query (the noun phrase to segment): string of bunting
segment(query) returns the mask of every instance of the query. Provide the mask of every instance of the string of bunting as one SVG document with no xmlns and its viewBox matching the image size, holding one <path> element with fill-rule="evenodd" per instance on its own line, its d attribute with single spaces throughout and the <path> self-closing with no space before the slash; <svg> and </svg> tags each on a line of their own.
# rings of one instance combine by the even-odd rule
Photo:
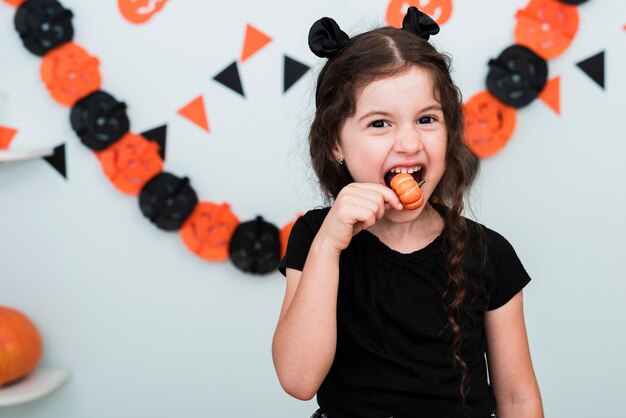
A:
<svg viewBox="0 0 626 418">
<path fill-rule="evenodd" d="M 94 151 L 105 174 L 118 190 L 138 197 L 140 210 L 155 226 L 165 231 L 179 231 L 183 242 L 190 251 L 209 261 L 223 261 L 229 258 L 236 267 L 245 273 L 266 274 L 276 269 L 285 249 L 288 236 L 295 219 L 280 229 L 260 216 L 242 223 L 226 203 L 200 202 L 187 177 L 179 177 L 163 170 L 164 143 L 159 144 L 143 135 L 130 132 L 130 122 L 126 112 L 126 105 L 101 88 L 101 76 L 99 70 L 99 60 L 73 41 L 74 33 L 72 22 L 73 13 L 56 0 L 4 0 L 17 8 L 14 18 L 15 28 L 27 50 L 41 58 L 40 75 L 53 99 L 64 106 L 71 107 L 70 120 L 72 128 L 85 146 Z"/>
<path fill-rule="evenodd" d="M 188 179 L 163 171 L 164 150 L 165 146 L 163 135 L 137 134 L 131 132 L 125 104 L 100 88 L 99 60 L 73 41 L 72 13 L 56 0 L 3 0 L 17 7 L 13 23 L 26 49 L 42 58 L 40 75 L 52 98 L 62 105 L 71 107 L 70 122 L 81 142 L 95 153 L 105 174 L 118 190 L 131 195 L 139 195 L 139 207 L 144 216 L 159 228 L 166 231 L 179 231 L 183 242 L 192 252 L 209 261 L 222 261 L 229 258 L 236 267 L 244 272 L 262 274 L 275 270 L 284 251 L 294 219 L 280 230 L 259 216 L 242 224 L 226 203 L 200 202 Z M 482 158 L 495 154 L 507 143 L 515 128 L 516 110 L 529 104 L 538 97 L 550 102 L 549 86 L 547 61 L 563 53 L 570 45 L 578 30 L 579 18 L 576 6 L 588 0 L 531 0 L 525 8 L 517 12 L 517 24 L 514 34 L 516 43 L 504 49 L 497 58 L 490 60 L 485 90 L 474 95 L 464 104 L 465 120 L 465 140 L 473 152 Z M 403 14 L 404 1 L 391 0 L 387 12 L 388 25 L 396 26 L 397 15 Z M 449 1 L 445 4 L 429 3 L 434 12 L 439 7 L 439 24 L 450 17 L 452 5 Z M 409 5 L 418 5 L 418 0 L 408 0 Z"/>
<path fill-rule="evenodd" d="M 570 45 L 578 31 L 579 17 L 576 6 L 588 0 L 531 0 L 525 7 L 516 13 L 517 23 L 514 33 L 516 43 L 504 49 L 496 59 L 492 59 L 488 62 L 489 70 L 486 80 L 487 90 L 475 94 L 464 104 L 465 118 L 465 140 L 473 153 L 482 158 L 493 155 L 504 147 L 514 132 L 516 121 L 516 110 L 528 105 L 538 97 L 555 107 L 558 114 L 558 78 L 548 81 L 548 68 L 547 61 L 563 53 Z"/>
</svg>

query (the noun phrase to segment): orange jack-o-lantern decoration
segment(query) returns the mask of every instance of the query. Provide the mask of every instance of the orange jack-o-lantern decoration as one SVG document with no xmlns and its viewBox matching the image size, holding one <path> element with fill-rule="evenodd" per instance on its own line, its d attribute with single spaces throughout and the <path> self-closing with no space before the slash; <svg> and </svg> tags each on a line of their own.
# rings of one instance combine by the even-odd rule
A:
<svg viewBox="0 0 626 418">
<path fill-rule="evenodd" d="M 105 174 L 116 187 L 119 190 L 126 193 L 135 195 L 139 193 L 144 184 L 157 174 L 163 171 L 163 163 L 159 153 L 159 144 L 148 140 L 143 136 L 129 132 L 116 142 L 105 150 L 96 154 L 100 161 Z"/>
<path fill-rule="evenodd" d="M 219 205 L 211 202 L 199 202 L 191 215 L 186 221 L 180 231 L 181 237 L 184 243 L 190 251 L 207 260 L 212 261 L 222 261 L 227 259 L 229 255 L 229 246 L 230 240 L 235 230 L 240 222 L 231 210 L 229 205 L 225 203 Z"/>
<path fill-rule="evenodd" d="M 0 306 L 0 387 L 24 377 L 31 373 L 37 366 L 42 356 L 43 348 L 41 338 L 35 326 L 25 315 L 18 311 L 7 307 Z"/>
<path fill-rule="evenodd" d="M 482 158 L 492 155 L 499 151 L 509 140 L 514 130 L 516 122 L 516 109 L 503 104 L 488 92 L 484 91 L 475 95 L 464 105 L 465 125 L 464 133 L 465 141 L 468 146 L 474 154 Z"/>
<path fill-rule="evenodd" d="M 99 60 L 95 57 L 90 55 L 76 43 L 68 42 L 56 48 L 45 54 L 42 60 L 40 70 L 41 77 L 54 100 L 66 106 L 73 106 L 77 100 L 99 89 L 101 84 L 101 76 L 99 70 Z"/>
<path fill-rule="evenodd" d="M 302 216 L 302 213 L 299 213 L 296 218 L 284 226 L 280 231 L 281 254 L 281 258 L 285 257 L 287 245 L 291 231 L 294 225 L 298 218 Z"/>
<path fill-rule="evenodd" d="M 123 17 L 130 22 L 134 24 L 143 24 L 149 20 L 164 7 L 167 0 L 118 0 L 118 7 Z"/>
<path fill-rule="evenodd" d="M 525 8 L 518 11 L 516 15 L 517 23 L 515 30 L 515 39 L 517 43 L 526 46 L 545 59 L 550 59 L 556 57 L 568 48 L 577 32 L 579 25 L 579 16 L 576 6 L 565 4 L 556 0 L 531 0 Z"/>
<path fill-rule="evenodd" d="M 386 14 L 386 20 L 388 25 L 401 29 L 403 20 L 408 8 L 412 6 L 416 7 L 421 11 L 429 16 L 439 24 L 440 26 L 447 22 L 452 13 L 452 0 L 391 0 L 388 6 Z"/>
</svg>

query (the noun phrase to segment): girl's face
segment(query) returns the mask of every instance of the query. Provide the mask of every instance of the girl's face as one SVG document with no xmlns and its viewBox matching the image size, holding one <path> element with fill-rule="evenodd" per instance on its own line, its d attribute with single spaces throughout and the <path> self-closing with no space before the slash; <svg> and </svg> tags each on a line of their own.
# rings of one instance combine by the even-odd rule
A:
<svg viewBox="0 0 626 418">
<path fill-rule="evenodd" d="M 339 139 L 333 151 L 335 158 L 343 158 L 352 178 L 357 182 L 388 184 L 396 171 L 412 172 L 415 179 L 427 181 L 422 187 L 425 201 L 429 199 L 445 171 L 445 159 L 447 143 L 447 131 L 441 106 L 434 96 L 433 85 L 429 71 L 413 66 L 407 71 L 395 76 L 373 81 L 357 92 L 356 112 L 350 117 L 346 118 L 340 130 Z"/>
</svg>

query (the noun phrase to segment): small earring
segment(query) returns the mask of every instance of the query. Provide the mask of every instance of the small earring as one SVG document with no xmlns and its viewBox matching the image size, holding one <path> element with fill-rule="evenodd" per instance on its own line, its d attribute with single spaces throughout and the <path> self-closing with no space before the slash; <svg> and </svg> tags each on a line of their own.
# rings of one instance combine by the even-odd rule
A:
<svg viewBox="0 0 626 418">
<path fill-rule="evenodd" d="M 345 164 L 344 163 L 344 159 L 340 157 L 337 157 L 336 159 L 338 164 L 341 165 Z"/>
</svg>

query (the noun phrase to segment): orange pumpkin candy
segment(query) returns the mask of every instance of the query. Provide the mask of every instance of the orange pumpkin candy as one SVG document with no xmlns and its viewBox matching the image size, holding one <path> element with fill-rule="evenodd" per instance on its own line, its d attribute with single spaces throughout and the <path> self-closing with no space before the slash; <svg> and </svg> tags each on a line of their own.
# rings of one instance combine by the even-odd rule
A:
<svg viewBox="0 0 626 418">
<path fill-rule="evenodd" d="M 0 306 L 0 387 L 6 384 L 13 382 L 30 374 L 37 366 L 41 358 L 43 350 L 42 340 L 35 326 L 25 315 L 18 311 L 7 307 Z"/>
<path fill-rule="evenodd" d="M 401 173 L 396 175 L 391 179 L 390 184 L 391 188 L 397 194 L 405 209 L 412 210 L 416 209 L 422 206 L 424 202 L 422 191 L 419 184 L 418 184 L 410 173 Z"/>
</svg>

